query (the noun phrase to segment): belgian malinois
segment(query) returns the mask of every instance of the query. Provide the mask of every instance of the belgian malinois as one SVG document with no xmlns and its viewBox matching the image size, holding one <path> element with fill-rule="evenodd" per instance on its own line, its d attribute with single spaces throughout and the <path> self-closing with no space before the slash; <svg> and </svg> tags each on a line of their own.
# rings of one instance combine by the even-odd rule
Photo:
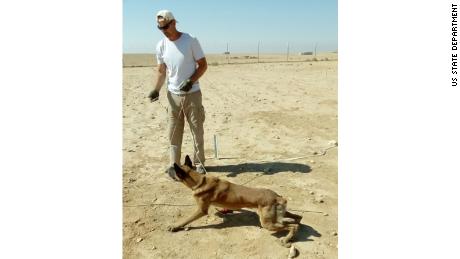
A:
<svg viewBox="0 0 460 259">
<path fill-rule="evenodd" d="M 297 232 L 302 216 L 291 213 L 286 210 L 287 200 L 271 190 L 260 188 L 252 188 L 236 184 L 211 176 L 206 176 L 195 171 L 189 156 L 187 154 L 184 165 L 180 166 L 175 163 L 174 166 L 177 179 L 193 191 L 193 196 L 197 203 L 198 208 L 190 217 L 174 225 L 168 227 L 168 231 L 177 231 L 181 229 L 186 225 L 207 214 L 210 205 L 234 210 L 238 210 L 244 208 L 257 208 L 257 212 L 262 227 L 270 231 L 276 231 L 289 230 L 288 234 L 284 237 L 280 238 L 282 245 L 289 247 L 289 242 Z"/>
</svg>

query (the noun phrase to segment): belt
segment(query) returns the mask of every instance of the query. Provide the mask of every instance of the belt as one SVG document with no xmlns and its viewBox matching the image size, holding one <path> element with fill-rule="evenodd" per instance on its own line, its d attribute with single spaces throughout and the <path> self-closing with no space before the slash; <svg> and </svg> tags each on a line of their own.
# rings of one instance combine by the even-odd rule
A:
<svg viewBox="0 0 460 259">
<path fill-rule="evenodd" d="M 176 96 L 183 97 L 189 95 L 187 94 L 180 94 L 170 93 Z"/>
<path fill-rule="evenodd" d="M 198 93 L 201 91 L 199 90 L 191 93 L 179 94 L 178 94 L 170 92 L 172 94 L 177 96 L 182 97 L 196 93 Z"/>
</svg>

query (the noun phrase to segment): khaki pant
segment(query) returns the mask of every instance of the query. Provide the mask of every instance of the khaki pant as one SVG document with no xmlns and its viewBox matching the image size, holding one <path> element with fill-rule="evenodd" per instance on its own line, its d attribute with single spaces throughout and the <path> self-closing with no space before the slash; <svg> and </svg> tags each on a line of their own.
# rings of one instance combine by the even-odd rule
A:
<svg viewBox="0 0 460 259">
<path fill-rule="evenodd" d="M 205 112 L 202 103 L 202 95 L 200 91 L 185 95 L 179 95 L 173 94 L 168 91 L 167 96 L 170 105 L 168 109 L 169 123 L 170 156 L 170 160 L 171 166 L 174 162 L 180 165 L 181 152 L 181 148 L 184 130 L 184 113 L 190 127 L 194 141 L 194 149 L 193 160 L 195 164 L 204 164 L 205 160 L 204 149 L 204 133 L 203 124 L 205 120 Z"/>
</svg>

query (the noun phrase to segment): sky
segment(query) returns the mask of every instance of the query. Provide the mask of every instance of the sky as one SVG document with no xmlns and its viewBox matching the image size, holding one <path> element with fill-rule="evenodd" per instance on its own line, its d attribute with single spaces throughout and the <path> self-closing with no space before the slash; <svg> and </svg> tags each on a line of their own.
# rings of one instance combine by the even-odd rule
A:
<svg viewBox="0 0 460 259">
<path fill-rule="evenodd" d="M 205 53 L 224 53 L 227 49 L 227 43 L 230 53 L 256 53 L 259 41 L 260 53 L 285 53 L 289 44 L 289 51 L 293 53 L 304 51 L 313 51 L 316 44 L 318 52 L 337 50 L 337 32 L 338 28 L 337 11 L 337 0 L 292 0 L 284 1 L 266 0 L 262 1 L 252 0 L 213 1 L 209 0 L 192 1 L 182 0 L 123 0 L 123 53 L 154 53 L 156 43 L 164 36 L 156 27 L 155 15 L 158 10 L 166 9 L 171 11 L 178 22 L 177 29 L 197 37 Z"/>
</svg>

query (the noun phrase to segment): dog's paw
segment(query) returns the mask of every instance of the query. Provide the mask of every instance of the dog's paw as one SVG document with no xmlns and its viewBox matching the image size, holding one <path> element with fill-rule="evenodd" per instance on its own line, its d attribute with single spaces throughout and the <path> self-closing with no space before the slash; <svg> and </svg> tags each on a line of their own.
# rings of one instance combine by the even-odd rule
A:
<svg viewBox="0 0 460 259">
<path fill-rule="evenodd" d="M 291 247 L 292 243 L 286 240 L 286 238 L 282 237 L 284 238 L 279 238 L 278 241 L 279 244 L 284 247 L 289 248 Z"/>
<path fill-rule="evenodd" d="M 169 226 L 168 225 L 167 230 L 171 232 L 176 232 L 184 228 L 180 226 L 176 226 L 172 225 L 174 226 Z"/>
</svg>

